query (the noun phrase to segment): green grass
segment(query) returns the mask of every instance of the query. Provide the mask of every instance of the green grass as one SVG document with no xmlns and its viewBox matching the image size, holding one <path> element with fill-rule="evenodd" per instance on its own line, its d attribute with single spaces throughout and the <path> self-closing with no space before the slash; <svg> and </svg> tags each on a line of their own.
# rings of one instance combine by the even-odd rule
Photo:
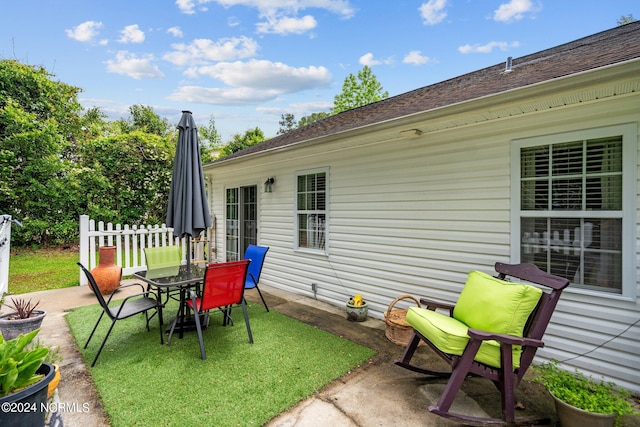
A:
<svg viewBox="0 0 640 427">
<path fill-rule="evenodd" d="M 78 285 L 79 276 L 77 263 L 79 259 L 78 249 L 63 250 L 55 249 L 41 249 L 36 251 L 28 250 L 12 253 L 10 257 L 9 270 L 8 293 L 13 295 L 45 290 L 69 287 Z"/>
<path fill-rule="evenodd" d="M 373 356 L 374 351 L 273 311 L 267 313 L 262 306 L 249 303 L 249 315 L 255 343 L 249 344 L 241 309 L 234 309 L 235 326 L 222 327 L 220 312 L 212 314 L 209 328 L 203 332 L 207 359 L 201 360 L 196 332 L 187 332 L 182 340 L 175 335 L 170 346 L 159 344 L 158 322 L 153 318 L 150 332 L 145 331 L 143 315 L 117 322 L 95 367 L 89 368 L 112 426 L 174 426 L 197 425 L 260 426 Z M 103 321 L 87 350 L 82 348 L 100 312 L 98 305 L 76 309 L 66 316 L 70 328 L 88 367 L 93 359 L 110 322 Z M 164 314 L 166 324 L 178 307 L 170 304 Z"/>
</svg>

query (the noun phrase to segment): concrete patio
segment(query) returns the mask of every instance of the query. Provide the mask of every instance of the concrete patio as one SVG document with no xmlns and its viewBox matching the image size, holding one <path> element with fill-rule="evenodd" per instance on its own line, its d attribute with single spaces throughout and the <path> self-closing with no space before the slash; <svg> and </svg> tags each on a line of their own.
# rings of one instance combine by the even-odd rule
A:
<svg viewBox="0 0 640 427">
<path fill-rule="evenodd" d="M 459 424 L 432 414 L 427 409 L 429 405 L 435 403 L 445 383 L 442 379 L 428 378 L 393 365 L 392 361 L 401 356 L 403 348 L 389 341 L 385 335 L 385 322 L 370 318 L 363 322 L 351 322 L 347 320 L 343 309 L 312 299 L 265 286 L 262 289 L 270 308 L 378 351 L 374 359 L 339 379 L 268 423 L 269 427 L 297 427 L 334 426 L 357 427 L 390 426 L 454 426 Z M 47 313 L 39 337 L 43 342 L 60 348 L 62 380 L 59 387 L 60 402 L 72 409 L 62 414 L 65 426 L 85 426 L 94 427 L 110 426 L 87 370 L 69 332 L 64 316 L 69 309 L 97 302 L 87 286 L 31 293 L 28 297 L 41 301 L 41 306 Z M 466 388 L 457 396 L 453 409 L 461 413 L 500 417 L 500 396 L 491 383 L 479 378 L 467 380 Z M 525 407 L 518 415 L 554 416 L 553 401 L 539 385 L 526 381 L 519 386 L 517 397 Z M 418 357 L 430 363 L 443 363 L 426 348 L 420 347 Z M 259 298 L 255 292 L 248 292 L 247 299 L 258 302 Z M 637 423 L 624 425 L 640 426 L 640 419 Z M 120 298 L 126 296 L 127 292 L 121 292 Z"/>
</svg>

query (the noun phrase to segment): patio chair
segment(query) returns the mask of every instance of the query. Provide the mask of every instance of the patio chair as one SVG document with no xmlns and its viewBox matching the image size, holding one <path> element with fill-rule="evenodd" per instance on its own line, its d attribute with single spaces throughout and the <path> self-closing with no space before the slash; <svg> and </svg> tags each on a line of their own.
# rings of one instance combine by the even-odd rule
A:
<svg viewBox="0 0 640 427">
<path fill-rule="evenodd" d="M 245 289 L 257 289 L 259 295 L 268 313 L 269 309 L 261 292 L 258 285 L 266 254 L 269 249 L 270 248 L 265 246 L 249 245 L 246 250 L 243 259 L 251 261 L 249 265 L 248 272 L 246 280 Z"/>
<path fill-rule="evenodd" d="M 152 275 L 154 270 L 157 271 L 161 271 L 163 275 L 169 276 L 177 274 L 182 263 L 182 252 L 180 246 L 163 246 L 159 247 L 152 247 L 144 248 L 145 257 L 147 268 L 147 274 Z M 180 298 L 174 296 L 179 294 L 179 289 L 170 290 L 165 288 L 166 295 L 165 304 L 173 294 L 175 299 L 177 300 Z M 160 296 L 161 296 L 162 290 L 158 290 Z M 151 290 L 149 285 L 146 290 Z"/>
<path fill-rule="evenodd" d="M 194 315 L 202 359 L 207 359 L 204 347 L 200 314 L 215 309 L 220 309 L 223 314 L 223 326 L 233 322 L 230 316 L 231 307 L 239 304 L 242 308 L 250 345 L 253 341 L 244 294 L 245 284 L 249 260 L 241 260 L 229 262 L 208 264 L 205 273 L 202 294 L 199 298 L 194 291 L 190 289 L 190 299 L 186 300 L 186 304 L 194 311 Z"/>
<path fill-rule="evenodd" d="M 407 310 L 406 321 L 415 331 L 401 358 L 394 363 L 413 371 L 434 376 L 450 378 L 437 404 L 429 407 L 429 411 L 446 418 L 451 418 L 467 422 L 494 424 L 548 424 L 548 419 L 515 418 L 515 390 L 532 362 L 538 348 L 544 346 L 542 338 L 562 292 L 569 284 L 570 280 L 546 273 L 534 265 L 525 263 L 515 265 L 496 263 L 497 278 L 475 270 L 471 272 L 455 306 L 423 298 L 419 300 L 425 308 L 412 307 Z M 503 419 L 491 418 L 481 418 L 450 412 L 450 408 L 466 377 L 471 375 L 484 377 L 492 381 L 501 393 Z M 451 366 L 451 370 L 441 371 L 415 365 L 410 361 L 422 340 Z M 508 276 L 538 285 L 511 282 Z M 446 310 L 446 315 L 435 310 Z"/>
<path fill-rule="evenodd" d="M 164 343 L 162 329 L 162 304 L 153 292 L 145 291 L 143 285 L 138 283 L 134 283 L 122 285 L 117 289 L 119 291 L 127 287 L 140 286 L 141 292 L 127 297 L 123 299 L 121 304 L 116 306 L 110 306 L 111 300 L 116 292 L 112 293 L 107 300 L 103 297 L 93 276 L 81 263 L 77 263 L 80 267 L 86 276 L 90 287 L 97 299 L 102 309 L 102 311 L 93 329 L 84 346 L 85 350 L 86 349 L 105 313 L 112 322 L 107 333 L 104 338 L 96 355 L 92 362 L 91 367 L 95 366 L 97 360 L 103 348 L 115 325 L 116 321 L 125 319 L 143 313 L 145 314 L 147 331 L 150 331 L 149 322 L 152 316 L 157 314 L 159 319 L 160 327 L 160 341 L 161 345 Z M 150 317 L 149 314 L 151 310 L 155 311 Z"/>
</svg>

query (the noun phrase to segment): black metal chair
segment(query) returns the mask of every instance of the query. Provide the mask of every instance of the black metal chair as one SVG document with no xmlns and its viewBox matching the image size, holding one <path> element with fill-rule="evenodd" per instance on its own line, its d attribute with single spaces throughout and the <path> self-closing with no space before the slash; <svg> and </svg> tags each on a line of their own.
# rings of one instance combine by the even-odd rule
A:
<svg viewBox="0 0 640 427">
<path fill-rule="evenodd" d="M 139 314 L 145 313 L 147 331 L 150 331 L 149 322 L 152 316 L 157 314 L 159 319 L 160 341 L 163 345 L 162 318 L 162 305 L 158 297 L 152 292 L 144 291 L 144 286 L 139 283 L 134 283 L 126 285 L 121 285 L 118 289 L 134 286 L 140 286 L 142 292 L 124 298 L 121 304 L 117 306 L 109 306 L 112 298 L 115 292 L 111 294 L 107 300 L 103 297 L 93 276 L 81 263 L 77 263 L 87 277 L 89 284 L 101 307 L 102 311 L 84 347 L 86 349 L 94 334 L 100 322 L 105 314 L 110 318 L 112 322 L 106 335 L 103 340 L 91 366 L 95 366 L 97 360 L 116 322 Z M 149 316 L 149 310 L 153 310 L 156 312 Z"/>
</svg>

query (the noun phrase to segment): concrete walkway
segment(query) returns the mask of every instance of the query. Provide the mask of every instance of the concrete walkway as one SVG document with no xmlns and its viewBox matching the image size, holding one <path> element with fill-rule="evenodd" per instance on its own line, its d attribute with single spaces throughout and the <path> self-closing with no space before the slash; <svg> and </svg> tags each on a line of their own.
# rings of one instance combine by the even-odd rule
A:
<svg viewBox="0 0 640 427">
<path fill-rule="evenodd" d="M 371 347 L 379 352 L 374 359 L 331 384 L 311 397 L 268 423 L 269 427 L 297 427 L 334 426 L 357 427 L 390 426 L 454 426 L 459 424 L 431 414 L 427 408 L 436 401 L 446 381 L 428 378 L 393 365 L 392 360 L 401 356 L 403 348 L 389 341 L 385 336 L 385 325 L 383 321 L 369 318 L 364 322 L 348 322 L 344 310 L 316 300 L 263 286 L 262 289 L 270 308 L 356 342 Z M 47 313 L 39 337 L 42 342 L 59 349 L 63 359 L 60 363 L 62 378 L 59 388 L 60 402 L 71 409 L 62 414 L 66 426 L 98 427 L 109 425 L 101 404 L 92 383 L 90 375 L 70 334 L 64 315 L 69 309 L 97 302 L 87 286 L 32 293 L 24 296 L 41 301 L 41 306 Z M 459 412 L 500 416 L 500 397 L 492 384 L 485 380 L 475 378 L 468 381 L 463 393 L 459 393 L 454 404 Z M 544 414 L 554 416 L 552 401 L 538 385 L 525 382 L 519 387 L 518 396 L 526 408 L 521 415 Z M 442 363 L 428 349 L 420 347 L 417 356 L 429 363 Z M 247 299 L 258 302 L 257 292 L 248 292 Z M 117 296 L 122 299 L 128 293 L 121 291 Z M 93 323 L 96 319 L 86 319 Z"/>
</svg>

